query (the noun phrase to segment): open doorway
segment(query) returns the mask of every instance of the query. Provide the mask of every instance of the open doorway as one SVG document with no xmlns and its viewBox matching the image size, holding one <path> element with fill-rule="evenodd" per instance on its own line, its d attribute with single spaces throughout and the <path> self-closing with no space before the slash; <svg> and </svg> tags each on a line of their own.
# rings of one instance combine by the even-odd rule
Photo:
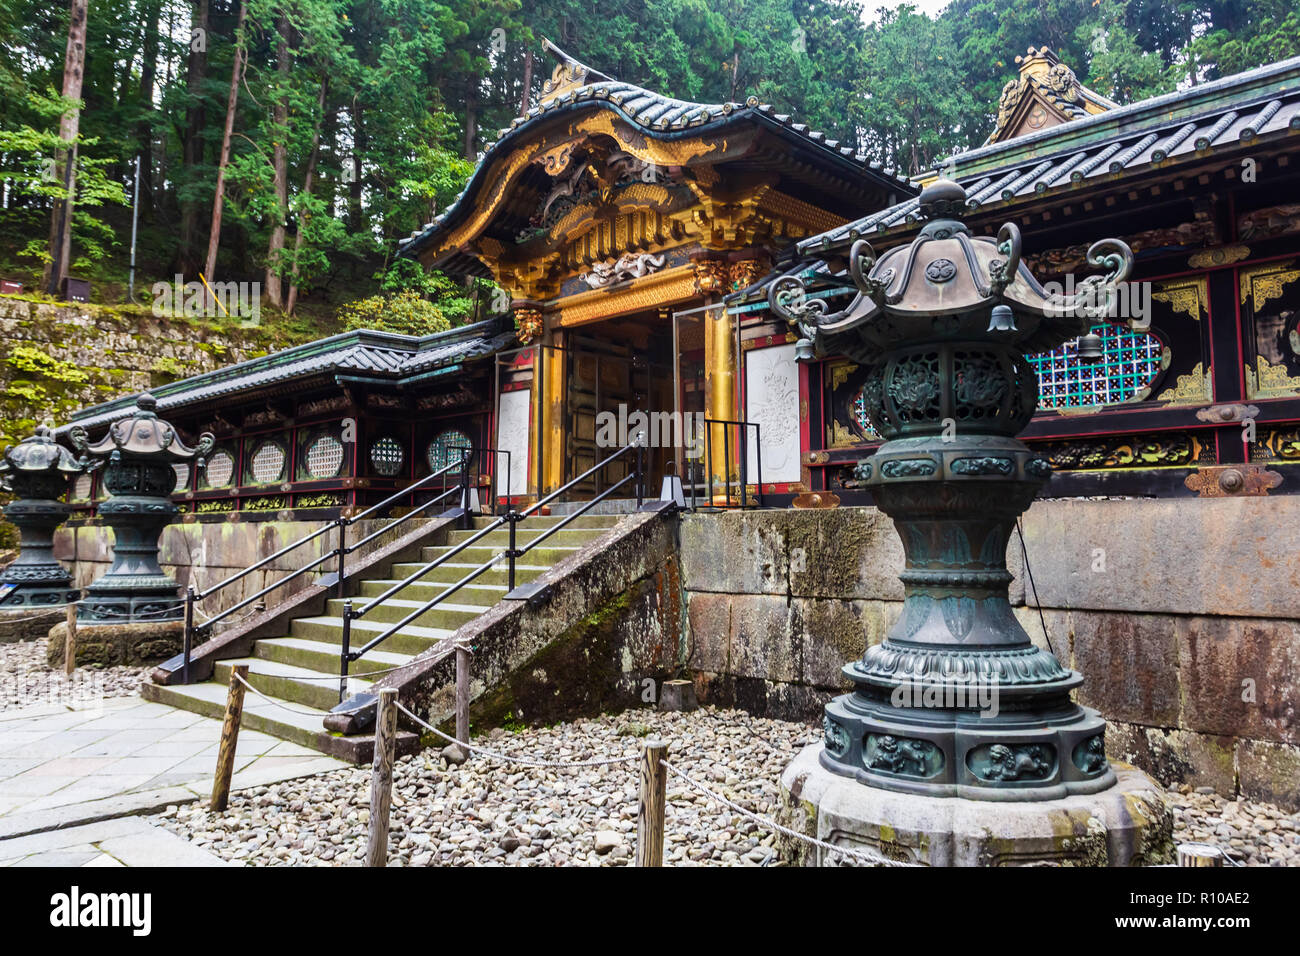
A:
<svg viewBox="0 0 1300 956">
<path fill-rule="evenodd" d="M 652 313 L 585 325 L 566 337 L 565 480 L 569 480 L 589 470 L 635 438 L 638 420 L 633 413 L 671 413 L 675 411 L 672 323 Z M 675 451 L 656 438 L 651 436 L 645 459 L 647 467 L 646 493 L 655 496 Z M 628 460 L 619 458 L 573 489 L 579 495 L 596 495 L 628 474 Z"/>
</svg>

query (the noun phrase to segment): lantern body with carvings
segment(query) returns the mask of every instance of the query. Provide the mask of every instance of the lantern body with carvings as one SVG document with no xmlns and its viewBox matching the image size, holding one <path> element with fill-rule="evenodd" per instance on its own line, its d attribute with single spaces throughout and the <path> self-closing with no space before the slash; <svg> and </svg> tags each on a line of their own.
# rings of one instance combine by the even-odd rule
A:
<svg viewBox="0 0 1300 956">
<path fill-rule="evenodd" d="M 0 573 L 0 611 L 56 607 L 78 600 L 79 593 L 72 585 L 71 575 L 53 555 L 53 534 L 70 512 L 69 506 L 61 500 L 66 494 L 70 480 L 86 470 L 87 462 L 74 456 L 55 441 L 49 429 L 41 426 L 32 437 L 6 449 L 0 464 L 0 483 L 16 497 L 4 509 L 5 517 L 20 530 L 20 553 L 18 558 Z"/>
<path fill-rule="evenodd" d="M 1073 703 L 1070 694 L 1084 679 L 1031 641 L 1009 604 L 1006 547 L 1017 522 L 1051 474 L 1048 462 L 1014 437 L 1031 419 L 1037 404 L 1037 379 L 1024 354 L 1047 350 L 1081 333 L 1105 309 L 1106 295 L 1131 269 L 1131 253 L 1121 242 L 1096 243 L 1089 258 L 1110 273 L 1092 281 L 1076 301 L 1053 300 L 1019 261 L 1020 237 L 1013 224 L 1004 225 L 997 238 L 973 236 L 962 221 L 966 196 L 956 183 L 941 180 L 923 191 L 919 207 L 926 223 L 915 241 L 874 259 L 866 242 L 855 243 L 848 266 L 859 293 L 841 313 L 827 313 L 824 301 L 806 298 L 798 278 L 779 279 L 769 294 L 774 309 L 800 328 L 805 352 L 845 355 L 868 369 L 864 395 L 867 414 L 886 442 L 856 470 L 902 538 L 905 559 L 903 611 L 883 641 L 843 668 L 856 689 L 825 707 L 823 767 L 874 787 L 921 794 L 992 800 L 1044 800 L 1103 790 L 1116 781 L 1104 754 L 1105 723 L 1096 712 Z"/>
<path fill-rule="evenodd" d="M 114 422 L 102 440 L 88 445 L 83 429 L 71 429 L 73 444 L 104 463 L 102 483 L 111 496 L 98 507 L 99 516 L 114 532 L 113 562 L 108 571 L 89 586 L 78 608 L 78 620 L 100 624 L 135 623 L 179 620 L 183 612 L 176 581 L 163 571 L 158 560 L 158 541 L 163 528 L 173 520 L 178 511 L 170 498 L 178 479 L 173 465 L 197 459 L 198 468 L 215 443 L 211 435 L 204 434 L 194 449 L 184 446 L 173 425 L 157 417 L 155 397 L 145 392 L 137 400 L 137 408 L 131 417 Z"/>
</svg>

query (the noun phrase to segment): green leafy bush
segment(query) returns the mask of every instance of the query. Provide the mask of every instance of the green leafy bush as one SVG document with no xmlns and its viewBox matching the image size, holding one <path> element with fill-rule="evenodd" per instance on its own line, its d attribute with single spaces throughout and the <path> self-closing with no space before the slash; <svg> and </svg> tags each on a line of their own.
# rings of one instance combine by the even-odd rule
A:
<svg viewBox="0 0 1300 956">
<path fill-rule="evenodd" d="M 347 330 L 367 329 L 421 336 L 445 331 L 451 328 L 451 322 L 440 306 L 426 299 L 416 292 L 408 290 L 389 295 L 378 295 L 352 302 L 341 308 L 340 315 Z"/>
</svg>

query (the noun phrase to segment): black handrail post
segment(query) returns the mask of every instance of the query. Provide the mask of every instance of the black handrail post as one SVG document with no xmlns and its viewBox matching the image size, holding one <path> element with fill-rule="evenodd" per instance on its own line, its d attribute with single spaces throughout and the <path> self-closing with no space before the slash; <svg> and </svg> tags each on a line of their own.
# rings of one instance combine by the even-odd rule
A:
<svg viewBox="0 0 1300 956">
<path fill-rule="evenodd" d="M 353 617 L 352 602 L 349 598 L 344 602 L 342 632 L 342 643 L 340 661 L 340 672 L 339 703 L 345 700 L 348 677 L 350 653 L 352 616 Z"/>
<path fill-rule="evenodd" d="M 645 490 L 644 486 L 645 436 L 644 432 L 638 432 L 637 437 L 636 476 L 636 494 L 638 510 L 643 505 Z"/>
<path fill-rule="evenodd" d="M 754 423 L 755 433 L 757 475 L 758 481 L 757 487 L 758 491 L 758 508 L 765 508 L 765 503 L 763 490 L 762 465 L 761 431 L 759 423 Z"/>
<path fill-rule="evenodd" d="M 709 420 L 705 419 L 705 452 L 706 456 L 705 507 L 712 507 L 712 488 L 713 481 L 712 458 L 712 433 Z"/>
<path fill-rule="evenodd" d="M 741 424 L 738 429 L 738 445 L 741 507 L 744 511 L 748 506 L 747 484 L 748 474 L 747 468 L 748 434 L 746 424 Z"/>
<path fill-rule="evenodd" d="M 517 524 L 521 517 L 513 505 L 507 515 L 507 520 L 509 524 L 508 535 L 508 589 L 512 591 L 516 585 L 517 528 Z"/>
<path fill-rule="evenodd" d="M 345 586 L 344 581 L 345 577 L 346 553 L 346 535 L 347 519 L 341 515 L 337 520 L 338 536 L 338 544 L 337 551 L 338 565 L 337 570 L 338 578 L 336 590 L 336 597 L 341 598 L 345 597 Z"/>
<path fill-rule="evenodd" d="M 723 468 L 725 504 L 728 509 L 731 505 L 730 460 L 729 429 L 729 424 L 725 423 L 722 425 L 723 441 Z"/>
<path fill-rule="evenodd" d="M 188 684 L 190 680 L 190 669 L 192 645 L 193 623 L 196 595 L 192 584 L 187 587 L 185 599 L 184 620 L 183 647 L 182 683 Z"/>
</svg>

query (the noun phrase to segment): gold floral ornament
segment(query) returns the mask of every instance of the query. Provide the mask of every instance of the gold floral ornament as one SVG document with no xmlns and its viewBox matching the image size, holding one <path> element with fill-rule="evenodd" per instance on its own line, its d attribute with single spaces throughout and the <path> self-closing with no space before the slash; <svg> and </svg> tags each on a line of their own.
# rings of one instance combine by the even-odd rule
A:
<svg viewBox="0 0 1300 956">
<path fill-rule="evenodd" d="M 520 343 L 526 345 L 536 340 L 542 334 L 544 326 L 542 312 L 536 309 L 519 308 L 514 311 L 514 318 L 517 336 Z"/>
<path fill-rule="evenodd" d="M 1290 376 L 1285 365 L 1273 365 L 1261 354 L 1256 360 L 1256 368 L 1252 369 L 1249 364 L 1245 364 L 1245 374 L 1247 389 L 1247 396 L 1251 398 L 1288 397 L 1300 392 L 1300 376 Z"/>
<path fill-rule="evenodd" d="M 728 289 L 729 271 L 726 263 L 718 260 L 700 260 L 695 263 L 695 291 L 701 295 L 711 295 L 723 292 Z"/>
</svg>

